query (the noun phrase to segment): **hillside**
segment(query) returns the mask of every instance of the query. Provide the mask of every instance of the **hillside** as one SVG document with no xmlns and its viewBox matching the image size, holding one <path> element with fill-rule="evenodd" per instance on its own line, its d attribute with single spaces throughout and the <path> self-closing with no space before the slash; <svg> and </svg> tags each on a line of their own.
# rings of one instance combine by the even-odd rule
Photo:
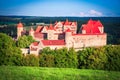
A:
<svg viewBox="0 0 120 80">
<path fill-rule="evenodd" d="M 120 80 L 120 72 L 111 71 L 95 70 L 80 69 L 64 68 L 53 68 L 37 67 L 25 67 L 9 66 L 0 66 L 0 80 Z"/>
</svg>

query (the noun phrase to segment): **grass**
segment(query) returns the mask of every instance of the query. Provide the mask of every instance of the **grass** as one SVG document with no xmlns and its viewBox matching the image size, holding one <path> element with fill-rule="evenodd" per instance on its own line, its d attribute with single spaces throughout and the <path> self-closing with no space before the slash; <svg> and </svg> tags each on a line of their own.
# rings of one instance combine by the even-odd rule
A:
<svg viewBox="0 0 120 80">
<path fill-rule="evenodd" d="M 40 67 L 26 67 L 10 66 L 0 66 L 0 80 L 120 80 L 120 72 L 110 71 L 96 70 L 84 69 L 80 69 L 64 68 L 48 68 L 42 67 L 44 68 Z"/>
</svg>

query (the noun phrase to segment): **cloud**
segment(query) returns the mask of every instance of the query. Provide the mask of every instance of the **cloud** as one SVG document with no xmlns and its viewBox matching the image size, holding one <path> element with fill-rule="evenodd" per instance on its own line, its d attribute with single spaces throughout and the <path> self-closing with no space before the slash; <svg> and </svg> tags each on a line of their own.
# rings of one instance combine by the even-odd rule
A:
<svg viewBox="0 0 120 80">
<path fill-rule="evenodd" d="M 94 15 L 97 16 L 102 16 L 102 13 L 95 10 L 90 10 L 89 13 L 90 14 L 94 16 Z"/>
<path fill-rule="evenodd" d="M 94 17 L 103 16 L 103 13 L 95 10 L 90 10 L 87 12 L 80 12 L 79 15 L 81 17 L 89 17 L 93 16 Z"/>
</svg>

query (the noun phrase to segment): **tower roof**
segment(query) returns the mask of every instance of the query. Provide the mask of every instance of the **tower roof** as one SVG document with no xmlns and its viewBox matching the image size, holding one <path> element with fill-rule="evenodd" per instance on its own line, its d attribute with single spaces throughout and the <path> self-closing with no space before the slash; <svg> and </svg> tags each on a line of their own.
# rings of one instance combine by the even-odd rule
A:
<svg viewBox="0 0 120 80">
<path fill-rule="evenodd" d="M 52 24 L 51 23 L 48 29 L 49 30 L 54 30 L 54 28 Z"/>
<path fill-rule="evenodd" d="M 69 25 L 69 22 L 67 18 L 64 24 L 65 25 Z"/>
<path fill-rule="evenodd" d="M 19 28 L 23 27 L 23 25 L 20 21 L 17 25 L 18 29 Z"/>
<path fill-rule="evenodd" d="M 65 32 L 70 32 L 72 31 L 68 28 Z"/>
</svg>

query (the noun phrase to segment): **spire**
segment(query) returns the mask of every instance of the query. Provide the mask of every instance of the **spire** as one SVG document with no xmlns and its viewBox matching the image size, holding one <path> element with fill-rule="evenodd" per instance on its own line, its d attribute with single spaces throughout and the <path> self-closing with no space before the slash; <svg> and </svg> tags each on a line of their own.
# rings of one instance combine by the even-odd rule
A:
<svg viewBox="0 0 120 80">
<path fill-rule="evenodd" d="M 70 32 L 72 31 L 68 28 L 65 32 Z"/>
<path fill-rule="evenodd" d="M 88 24 L 92 24 L 93 21 L 90 17 L 90 21 L 89 19 Z"/>
<path fill-rule="evenodd" d="M 53 28 L 52 24 L 50 24 L 49 29 L 50 30 L 54 30 L 54 26 Z"/>
<path fill-rule="evenodd" d="M 23 25 L 20 21 L 17 25 L 18 28 L 22 28 L 23 26 Z"/>
<path fill-rule="evenodd" d="M 69 22 L 67 18 L 64 25 L 69 25 Z"/>
</svg>

